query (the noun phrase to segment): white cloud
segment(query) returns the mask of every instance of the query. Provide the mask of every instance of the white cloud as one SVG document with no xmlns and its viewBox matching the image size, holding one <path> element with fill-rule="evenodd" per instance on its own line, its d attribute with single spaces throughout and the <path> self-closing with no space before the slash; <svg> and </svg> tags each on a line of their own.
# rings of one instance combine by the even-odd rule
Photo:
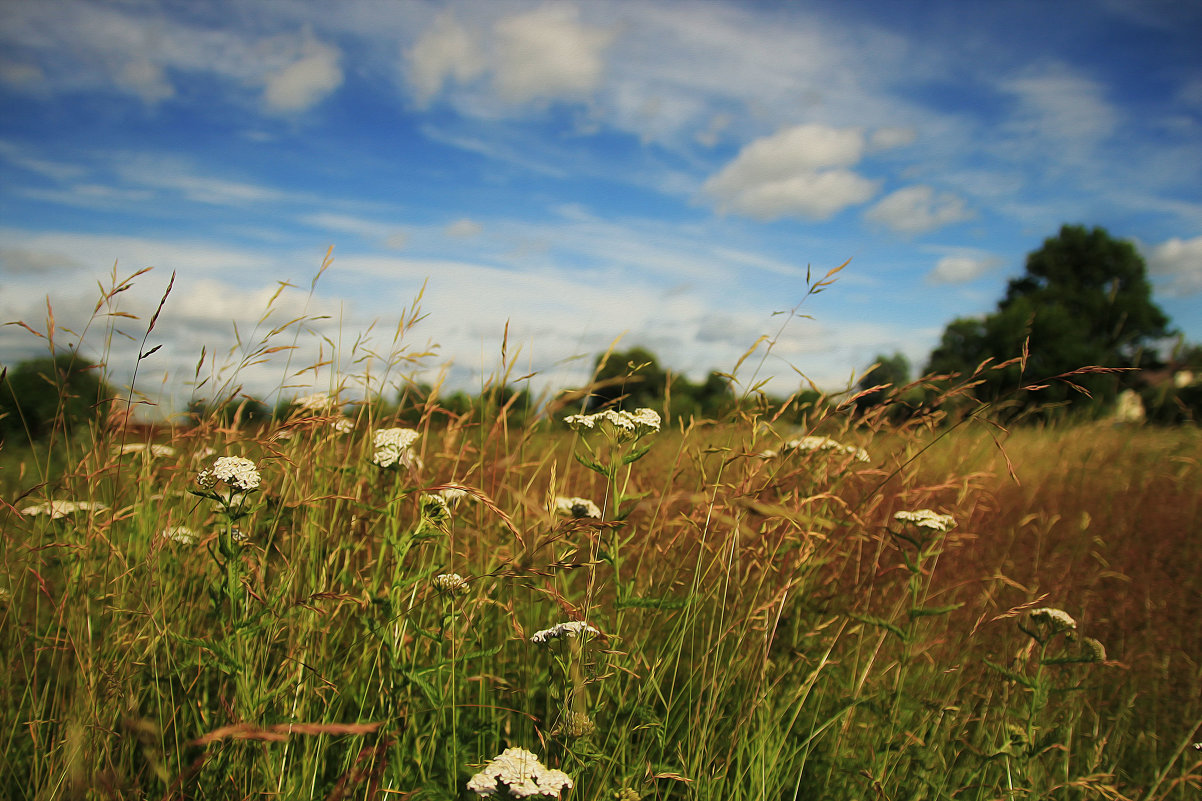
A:
<svg viewBox="0 0 1202 801">
<path fill-rule="evenodd" d="M 917 137 L 916 131 L 912 128 L 906 127 L 886 126 L 873 131 L 870 140 L 870 147 L 875 150 L 884 150 L 907 146 L 913 143 Z"/>
<path fill-rule="evenodd" d="M 1028 70 L 1014 77 L 1001 81 L 999 89 L 1015 97 L 1019 107 L 1011 127 L 1019 135 L 1082 143 L 1094 142 L 1110 135 L 1118 124 L 1119 116 L 1116 110 L 1105 97 L 1104 89 L 1099 83 L 1059 63 Z"/>
<path fill-rule="evenodd" d="M 895 191 L 881 200 L 865 213 L 869 220 L 880 223 L 895 231 L 910 234 L 927 232 L 949 224 L 971 218 L 973 214 L 967 209 L 963 199 L 951 193 L 937 193 L 931 186 L 917 185 Z"/>
<path fill-rule="evenodd" d="M 715 199 L 720 211 L 737 213 L 760 220 L 774 220 L 788 215 L 825 220 L 847 207 L 868 201 L 876 192 L 878 183 L 845 168 L 858 164 L 865 148 L 864 133 L 858 128 L 834 128 L 812 123 L 788 128 L 752 142 L 743 148 L 733 161 L 704 183 L 704 191 Z"/>
<path fill-rule="evenodd" d="M 489 32 L 464 26 L 451 11 L 442 13 L 405 54 L 406 78 L 419 104 L 424 105 L 448 88 L 450 80 L 462 87 L 488 75 L 493 98 L 514 106 L 536 101 L 586 98 L 599 87 L 605 70 L 604 52 L 614 38 L 614 32 L 583 24 L 577 7 L 565 4 L 552 4 L 497 19 Z"/>
<path fill-rule="evenodd" d="M 494 83 L 502 96 L 513 102 L 587 95 L 599 86 L 604 66 L 603 53 L 614 37 L 611 32 L 582 25 L 577 7 L 557 4 L 543 6 L 533 11 L 504 18 L 496 24 L 497 48 Z"/>
<path fill-rule="evenodd" d="M 1173 238 L 1150 249 L 1146 255 L 1150 275 L 1168 281 L 1163 291 L 1172 296 L 1184 296 L 1202 292 L 1202 236 L 1190 239 Z"/>
<path fill-rule="evenodd" d="M 441 92 L 447 79 L 453 79 L 462 84 L 470 82 L 485 72 L 487 65 L 478 33 L 466 29 L 450 11 L 439 15 L 431 26 L 405 55 L 406 76 L 419 104 L 424 104 Z"/>
<path fill-rule="evenodd" d="M 482 230 L 481 224 L 473 220 L 466 218 L 461 218 L 447 225 L 445 229 L 445 234 L 450 237 L 459 238 L 468 238 L 476 236 L 480 234 Z"/>
<path fill-rule="evenodd" d="M 305 44 L 301 58 L 287 66 L 269 73 L 266 77 L 264 99 L 269 109 L 281 112 L 291 112 L 302 111 L 318 103 L 341 85 L 343 76 L 339 63 L 340 53 L 337 48 L 310 39 Z"/>
<path fill-rule="evenodd" d="M 996 269 L 1001 263 L 1000 259 L 990 256 L 948 255 L 938 260 L 935 267 L 926 277 L 927 282 L 933 284 L 959 284 L 971 282 Z"/>
</svg>

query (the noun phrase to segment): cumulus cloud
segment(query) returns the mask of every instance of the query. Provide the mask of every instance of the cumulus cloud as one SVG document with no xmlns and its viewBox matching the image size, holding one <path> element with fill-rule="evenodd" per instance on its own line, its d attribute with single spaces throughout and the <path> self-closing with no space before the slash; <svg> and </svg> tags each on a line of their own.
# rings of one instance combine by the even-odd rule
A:
<svg viewBox="0 0 1202 801">
<path fill-rule="evenodd" d="M 487 68 L 480 34 L 464 27 L 453 14 L 448 12 L 438 16 L 431 26 L 405 55 L 406 76 L 419 104 L 424 104 L 441 92 L 446 82 L 451 78 L 460 83 L 470 82 L 482 74 Z"/>
<path fill-rule="evenodd" d="M 938 260 L 935 267 L 926 277 L 927 282 L 931 284 L 961 284 L 973 281 L 996 269 L 1001 264 L 1001 260 L 993 256 L 949 255 Z"/>
<path fill-rule="evenodd" d="M 865 149 L 864 133 L 858 128 L 836 128 L 814 123 L 789 128 L 751 142 L 724 168 L 705 182 L 703 188 L 715 201 L 721 212 L 739 214 L 766 221 L 792 216 L 814 219 L 827 219 L 847 207 L 865 202 L 877 192 L 878 183 L 847 169 L 858 163 Z"/>
<path fill-rule="evenodd" d="M 1173 238 L 1150 249 L 1146 254 L 1146 258 L 1150 274 L 1165 281 L 1164 291 L 1171 296 L 1184 296 L 1202 292 L 1202 236 L 1190 239 Z"/>
<path fill-rule="evenodd" d="M 337 48 L 309 39 L 305 44 L 300 58 L 287 66 L 273 71 L 266 76 L 264 99 L 268 109 L 279 112 L 295 112 L 307 109 L 318 103 L 341 85 L 344 76 L 339 64 L 341 54 Z"/>
<path fill-rule="evenodd" d="M 869 220 L 882 224 L 895 231 L 910 234 L 924 233 L 949 224 L 967 219 L 972 216 L 963 199 L 950 193 L 937 193 L 931 186 L 917 185 L 898 190 L 885 197 L 865 213 Z"/>
<path fill-rule="evenodd" d="M 444 90 L 450 81 L 468 84 L 485 75 L 490 76 L 492 89 L 501 100 L 516 105 L 535 101 L 586 97 L 600 85 L 604 72 L 604 52 L 614 38 L 614 32 L 583 24 L 577 7 L 564 4 L 553 4 L 498 19 L 489 31 L 467 28 L 450 12 L 440 15 L 405 55 L 406 78 L 418 102 L 424 105 Z"/>
</svg>

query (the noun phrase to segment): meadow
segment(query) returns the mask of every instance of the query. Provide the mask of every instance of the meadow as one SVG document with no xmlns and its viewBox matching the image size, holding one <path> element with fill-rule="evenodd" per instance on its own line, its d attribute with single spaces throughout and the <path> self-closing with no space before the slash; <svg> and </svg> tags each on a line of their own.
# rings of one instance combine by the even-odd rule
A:
<svg viewBox="0 0 1202 801">
<path fill-rule="evenodd" d="M 721 420 L 668 418 L 662 409 L 584 412 L 580 404 L 535 404 L 524 393 L 453 414 L 432 401 L 397 409 L 345 401 L 341 379 L 269 424 L 247 426 L 220 416 L 151 429 L 96 425 L 26 448 L 4 444 L 0 517 L 0 770 L 9 798 L 469 798 L 484 794 L 634 801 L 638 799 L 1196 799 L 1202 784 L 1202 653 L 1202 468 L 1199 430 L 1095 423 L 1002 427 L 988 411 L 889 424 L 887 415 L 855 416 L 846 403 L 774 404 L 753 394 Z M 504 363 L 482 395 L 505 384 Z"/>
</svg>

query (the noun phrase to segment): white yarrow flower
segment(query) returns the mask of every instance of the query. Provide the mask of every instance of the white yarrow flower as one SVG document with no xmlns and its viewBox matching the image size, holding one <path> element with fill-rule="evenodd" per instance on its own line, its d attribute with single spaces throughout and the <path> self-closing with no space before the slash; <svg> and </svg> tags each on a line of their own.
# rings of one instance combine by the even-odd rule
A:
<svg viewBox="0 0 1202 801">
<path fill-rule="evenodd" d="M 156 443 L 127 443 L 119 447 L 119 454 L 126 455 L 145 452 L 155 458 L 176 456 L 176 449 L 168 445 Z"/>
<path fill-rule="evenodd" d="M 579 497 L 560 497 L 555 498 L 554 510 L 556 514 L 577 519 L 589 518 L 601 519 L 602 513 L 598 506 L 591 500 Z"/>
<path fill-rule="evenodd" d="M 191 545 L 195 544 L 197 537 L 196 533 L 189 527 L 180 525 L 181 526 L 173 526 L 163 530 L 160 535 L 166 539 L 182 545 Z"/>
<path fill-rule="evenodd" d="M 853 456 L 857 461 L 866 462 L 870 461 L 870 455 L 861 448 L 849 445 L 844 445 L 830 438 L 819 436 L 807 436 L 790 440 L 784 443 L 783 448 L 787 450 L 818 451 L 829 451 L 845 455 Z"/>
<path fill-rule="evenodd" d="M 450 594 L 467 592 L 469 588 L 466 580 L 459 573 L 452 573 L 448 574 L 440 574 L 435 576 L 432 582 L 437 590 Z"/>
<path fill-rule="evenodd" d="M 930 529 L 941 532 L 946 532 L 955 526 L 955 519 L 950 515 L 939 514 L 929 509 L 923 509 L 914 511 L 900 511 L 893 514 L 896 520 L 910 523 L 916 526 Z"/>
<path fill-rule="evenodd" d="M 1033 609 L 1029 614 L 1030 619 L 1033 623 L 1050 628 L 1052 633 L 1076 630 L 1077 622 L 1065 611 L 1055 608 L 1044 608 Z"/>
<path fill-rule="evenodd" d="M 416 455 L 412 454 L 410 447 L 419 437 L 419 432 L 411 429 L 399 428 L 390 428 L 376 431 L 373 437 L 373 444 L 375 451 L 372 457 L 373 463 L 382 468 L 387 468 L 400 464 L 411 468 L 418 463 Z"/>
<path fill-rule="evenodd" d="M 583 621 L 570 621 L 558 624 L 548 629 L 538 631 L 529 638 L 531 642 L 537 644 L 544 644 L 552 640 L 562 637 L 573 639 L 585 634 L 595 635 L 600 634 L 599 630 Z"/>
<path fill-rule="evenodd" d="M 300 411 L 309 413 L 320 414 L 327 412 L 336 405 L 336 399 L 325 393 L 316 393 L 297 398 L 293 401 L 293 405 Z"/>
<path fill-rule="evenodd" d="M 564 789 L 570 789 L 574 786 L 572 780 L 564 772 L 543 766 L 536 754 L 521 748 L 508 748 L 488 763 L 467 782 L 467 789 L 481 796 L 489 796 L 501 791 L 506 791 L 514 797 L 522 798 L 539 795 L 558 797 Z"/>
<path fill-rule="evenodd" d="M 661 427 L 661 419 L 659 414 L 650 408 L 641 408 L 632 413 L 628 411 L 609 409 L 593 414 L 578 414 L 565 417 L 565 423 L 575 431 L 585 431 L 609 428 L 621 441 L 640 437 L 648 433 L 659 432 Z"/>
<path fill-rule="evenodd" d="M 224 482 L 234 490 L 242 492 L 248 492 L 256 489 L 260 486 L 261 478 L 253 461 L 240 457 L 220 457 L 212 465 L 197 476 L 196 482 L 202 489 L 209 490 L 213 489 L 218 482 Z"/>
<path fill-rule="evenodd" d="M 53 521 L 77 512 L 101 511 L 106 510 L 107 506 L 100 502 L 82 501 L 50 500 L 42 504 L 28 506 L 22 509 L 21 513 L 27 516 L 33 516 L 48 515 Z"/>
</svg>

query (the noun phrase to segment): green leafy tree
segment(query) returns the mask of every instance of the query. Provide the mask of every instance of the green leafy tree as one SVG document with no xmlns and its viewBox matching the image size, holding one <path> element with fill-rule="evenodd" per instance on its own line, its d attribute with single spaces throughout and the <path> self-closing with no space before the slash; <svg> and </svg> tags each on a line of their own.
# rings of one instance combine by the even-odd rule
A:
<svg viewBox="0 0 1202 801">
<path fill-rule="evenodd" d="M 116 393 L 102 378 L 95 363 L 74 351 L 54 356 L 24 361 L 6 373 L 0 388 L 0 439 L 41 439 L 57 428 L 69 434 L 79 427 L 104 418 Z"/>
<path fill-rule="evenodd" d="M 1018 387 L 1022 381 L 1039 381 L 1086 367 L 1125 368 L 1148 362 L 1144 350 L 1156 340 L 1170 335 L 1168 316 L 1153 301 L 1145 263 L 1130 242 L 1113 239 L 1105 229 L 1067 225 L 1027 257 L 1025 274 L 1011 281 L 995 312 L 979 319 L 959 317 L 948 325 L 927 366 L 927 373 L 971 373 L 988 358 L 999 364 L 1024 354 L 1024 342 L 1030 345 L 1024 375 L 1017 364 L 1001 370 L 984 370 L 976 395 L 983 400 L 995 400 Z M 1073 383 L 1088 391 L 1095 402 L 1110 401 L 1119 384 L 1112 375 L 1088 374 L 1073 377 Z M 1056 383 L 1023 403 L 1042 403 L 1083 400 L 1087 397 L 1066 383 Z"/>
<path fill-rule="evenodd" d="M 662 403 L 668 379 L 667 373 L 660 365 L 655 355 L 645 348 L 636 346 L 628 350 L 599 356 L 595 362 L 594 381 L 596 385 L 591 392 L 586 405 L 586 411 L 591 412 L 610 406 L 628 409 L 644 407 L 658 408 Z"/>
<path fill-rule="evenodd" d="M 873 368 L 865 373 L 856 386 L 857 393 L 861 393 L 856 401 L 856 406 L 861 411 L 880 404 L 888 397 L 905 386 L 910 382 L 911 365 L 907 357 L 900 352 L 895 352 L 891 355 L 878 354 L 874 357 Z"/>
</svg>

